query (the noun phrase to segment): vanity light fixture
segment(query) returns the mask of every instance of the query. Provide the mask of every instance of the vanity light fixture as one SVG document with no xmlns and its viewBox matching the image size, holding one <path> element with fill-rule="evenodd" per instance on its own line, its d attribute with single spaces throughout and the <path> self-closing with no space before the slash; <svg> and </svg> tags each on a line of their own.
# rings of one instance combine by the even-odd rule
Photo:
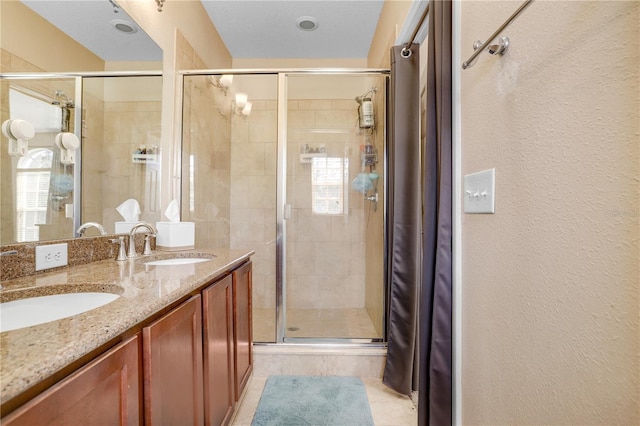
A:
<svg viewBox="0 0 640 426">
<path fill-rule="evenodd" d="M 249 116 L 251 112 L 252 108 L 252 102 L 247 102 L 241 112 L 243 116 Z"/>
<path fill-rule="evenodd" d="M 226 97 L 231 86 L 233 81 L 233 75 L 229 74 L 225 74 L 216 79 L 212 76 L 209 76 L 209 80 L 210 84 L 222 90 Z"/>
<path fill-rule="evenodd" d="M 157 5 L 157 10 L 158 12 L 162 12 L 162 9 L 165 2 L 165 0 L 155 0 Z"/>
<path fill-rule="evenodd" d="M 235 99 L 232 103 L 232 109 L 235 114 L 242 116 L 249 116 L 251 112 L 252 108 L 252 103 L 248 101 L 248 96 L 244 93 L 238 93 L 235 95 Z"/>
</svg>

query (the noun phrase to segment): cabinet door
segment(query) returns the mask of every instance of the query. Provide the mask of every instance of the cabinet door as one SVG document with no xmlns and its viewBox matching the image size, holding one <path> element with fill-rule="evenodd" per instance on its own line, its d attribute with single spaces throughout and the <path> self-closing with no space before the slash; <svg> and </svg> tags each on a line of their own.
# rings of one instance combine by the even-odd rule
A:
<svg viewBox="0 0 640 426">
<path fill-rule="evenodd" d="M 139 336 L 134 337 L 118 345 L 62 381 L 2 419 L 2 424 L 6 426 L 29 425 L 139 425 L 141 420 L 140 399 Z"/>
<path fill-rule="evenodd" d="M 235 368 L 235 399 L 238 400 L 250 376 L 252 369 L 252 265 L 250 261 L 232 272 L 233 280 L 234 325 Z"/>
<path fill-rule="evenodd" d="M 232 276 L 229 275 L 223 279 L 213 284 L 202 292 L 203 300 L 204 374 L 205 425 L 217 426 L 228 424 L 232 416 L 235 403 L 234 386 L 234 362 L 233 329 L 232 282 Z"/>
<path fill-rule="evenodd" d="M 203 425 L 202 342 L 202 321 L 200 296 L 196 295 L 149 326 L 143 329 L 144 416 L 146 425 Z"/>
</svg>

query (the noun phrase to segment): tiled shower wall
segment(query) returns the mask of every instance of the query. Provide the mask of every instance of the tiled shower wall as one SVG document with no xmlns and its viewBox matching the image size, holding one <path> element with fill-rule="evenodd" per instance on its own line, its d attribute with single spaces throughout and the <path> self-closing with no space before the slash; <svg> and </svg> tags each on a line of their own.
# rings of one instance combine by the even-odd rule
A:
<svg viewBox="0 0 640 426">
<path fill-rule="evenodd" d="M 373 245 L 372 252 L 378 251 L 377 259 L 367 259 L 367 226 L 381 225 L 381 221 L 374 221 L 373 216 L 382 217 L 382 202 L 377 212 L 373 211 L 371 202 L 364 200 L 364 196 L 350 188 L 350 183 L 361 170 L 359 148 L 365 137 L 356 127 L 357 103 L 352 100 L 289 100 L 288 105 L 288 163 L 287 200 L 292 206 L 291 217 L 287 222 L 287 307 L 297 309 L 314 309 L 365 308 L 365 299 L 372 303 L 382 301 L 382 275 L 370 279 L 372 296 L 366 297 L 367 262 L 381 259 L 382 229 L 377 231 L 378 242 L 368 242 Z M 273 309 L 275 305 L 276 171 L 277 101 L 254 101 L 252 114 L 247 118 L 234 115 L 232 119 L 231 154 L 231 230 L 230 239 L 232 248 L 248 248 L 256 250 L 254 261 L 254 308 Z M 313 148 L 324 146 L 328 157 L 348 158 L 350 166 L 346 189 L 347 193 L 348 213 L 344 215 L 324 216 L 311 213 L 311 164 L 299 162 L 300 146 L 306 144 Z M 381 315 L 381 305 L 371 311 Z M 378 171 L 382 175 L 382 164 L 378 163 Z"/>
<path fill-rule="evenodd" d="M 275 309 L 276 223 L 276 181 L 277 103 L 274 99 L 267 101 L 254 101 L 250 117 L 243 117 L 233 114 L 232 121 L 231 148 L 231 217 L 230 238 L 231 248 L 253 249 L 256 253 L 253 258 L 253 306 L 258 309 Z"/>
<path fill-rule="evenodd" d="M 102 221 L 108 233 L 115 232 L 115 223 L 124 220 L 115 208 L 130 197 L 136 199 L 140 205 L 140 220 L 154 224 L 160 220 L 161 213 L 159 200 L 160 170 L 159 159 L 148 161 L 144 163 L 135 163 L 132 157 L 139 145 L 152 146 L 160 146 L 160 102 L 104 102 L 104 125 L 102 153 L 104 159 L 93 164 L 101 165 L 95 171 L 101 175 L 102 185 Z M 100 143 L 92 138 L 91 142 Z"/>
<path fill-rule="evenodd" d="M 291 100 L 288 104 L 288 165 L 287 198 L 292 207 L 292 217 L 287 223 L 287 307 L 298 309 L 317 309 L 364 308 L 365 294 L 365 242 L 366 208 L 369 202 L 364 200 L 364 195 L 352 190 L 350 183 L 361 170 L 359 159 L 359 145 L 365 144 L 365 136 L 359 134 L 356 124 L 358 104 L 353 100 Z M 344 215 L 321 215 L 312 213 L 312 164 L 300 162 L 300 147 L 307 144 L 312 149 L 325 148 L 327 157 L 348 159 L 349 166 L 344 199 L 346 210 Z"/>
<path fill-rule="evenodd" d="M 378 153 L 378 159 L 377 170 L 380 176 L 378 184 L 378 202 L 376 207 L 372 204 L 367 205 L 366 238 L 365 255 L 366 259 L 365 288 L 365 307 L 375 329 L 379 336 L 383 336 L 384 332 L 385 305 L 385 290 L 384 286 L 385 280 L 385 252 L 384 248 L 385 238 L 386 219 L 385 210 L 384 171 L 385 147 L 384 142 L 385 134 L 380 123 L 384 122 L 385 101 L 383 96 L 374 96 L 373 101 L 375 106 L 376 118 L 378 129 L 373 135 L 374 144 Z M 384 87 L 381 81 L 378 87 Z"/>
<path fill-rule="evenodd" d="M 230 107 L 231 96 L 226 96 L 211 84 L 208 76 L 185 76 L 182 125 L 183 130 L 182 147 L 182 220 L 195 222 L 195 247 L 229 248 L 230 204 L 230 140 L 231 136 Z M 202 69 L 207 68 L 184 37 L 179 33 L 177 41 L 180 61 L 177 68 L 186 69 Z"/>
</svg>

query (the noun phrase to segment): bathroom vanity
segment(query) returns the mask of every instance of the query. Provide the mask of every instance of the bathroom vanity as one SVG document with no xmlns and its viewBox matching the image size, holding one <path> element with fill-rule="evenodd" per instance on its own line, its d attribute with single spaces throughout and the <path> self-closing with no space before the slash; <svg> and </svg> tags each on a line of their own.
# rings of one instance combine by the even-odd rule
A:
<svg viewBox="0 0 640 426">
<path fill-rule="evenodd" d="M 64 287 L 86 290 L 90 284 L 121 295 L 114 301 L 76 316 L 0 333 L 2 401 L 2 425 L 40 424 L 175 424 L 222 425 L 230 422 L 252 370 L 252 320 L 251 315 L 252 273 L 251 252 L 235 250 L 216 250 L 156 254 L 122 262 L 106 260 L 3 282 L 0 298 L 3 302 L 12 299 L 12 293 L 37 289 L 42 295 L 63 291 Z M 209 260 L 189 264 L 189 258 L 203 258 Z M 184 262 L 172 261 L 177 257 Z"/>
</svg>

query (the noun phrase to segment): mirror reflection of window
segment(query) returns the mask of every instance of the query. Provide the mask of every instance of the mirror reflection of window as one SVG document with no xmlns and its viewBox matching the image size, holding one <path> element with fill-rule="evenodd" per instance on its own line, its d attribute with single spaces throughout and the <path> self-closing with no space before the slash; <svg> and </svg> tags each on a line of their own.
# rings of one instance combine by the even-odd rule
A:
<svg viewBox="0 0 640 426">
<path fill-rule="evenodd" d="M 19 159 L 17 164 L 16 185 L 16 238 L 18 242 L 38 241 L 39 237 L 39 229 L 38 225 L 46 222 L 47 203 L 53 151 L 46 148 L 36 148 L 28 151 L 27 155 Z"/>
<path fill-rule="evenodd" d="M 340 157 L 316 157 L 312 159 L 311 183 L 312 197 L 312 211 L 315 214 L 330 215 L 343 215 L 348 213 L 347 185 L 349 173 L 349 159 Z"/>
</svg>

